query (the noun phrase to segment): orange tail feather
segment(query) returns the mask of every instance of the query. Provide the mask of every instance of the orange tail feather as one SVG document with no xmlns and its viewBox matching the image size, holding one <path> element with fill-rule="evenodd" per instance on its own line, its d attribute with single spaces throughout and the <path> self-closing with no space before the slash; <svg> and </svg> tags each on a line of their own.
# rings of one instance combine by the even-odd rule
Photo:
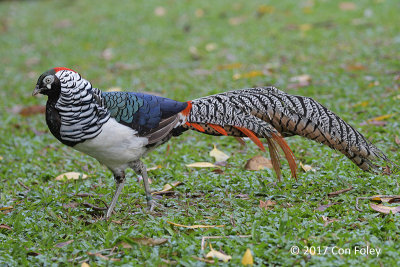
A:
<svg viewBox="0 0 400 267">
<path fill-rule="evenodd" d="M 290 148 L 282 136 L 278 135 L 274 133 L 271 133 L 273 140 L 276 141 L 283 151 L 288 162 L 291 170 L 292 176 L 293 177 L 297 179 L 297 173 L 296 175 L 297 168 L 297 164 L 296 164 L 294 155 Z"/>
<path fill-rule="evenodd" d="M 265 152 L 266 151 L 262 143 L 254 133 L 250 130 L 246 128 L 243 127 L 233 126 L 242 132 L 244 134 L 250 138 L 261 150 Z"/>
</svg>

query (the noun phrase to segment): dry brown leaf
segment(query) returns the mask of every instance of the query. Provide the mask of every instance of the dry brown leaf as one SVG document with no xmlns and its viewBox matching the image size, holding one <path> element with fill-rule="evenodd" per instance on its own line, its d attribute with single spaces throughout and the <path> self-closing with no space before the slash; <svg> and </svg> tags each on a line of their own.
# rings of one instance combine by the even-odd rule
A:
<svg viewBox="0 0 400 267">
<path fill-rule="evenodd" d="M 275 7 L 274 6 L 266 5 L 260 5 L 257 9 L 257 16 L 260 17 L 264 15 L 265 14 L 271 14 L 275 11 Z"/>
<path fill-rule="evenodd" d="M 386 206 L 379 204 L 379 205 L 371 203 L 370 202 L 370 206 L 372 209 L 381 213 L 388 214 L 392 213 L 395 214 L 400 212 L 400 206 L 392 207 Z"/>
<path fill-rule="evenodd" d="M 55 180 L 61 181 L 62 180 L 71 180 L 71 179 L 75 180 L 80 179 L 84 179 L 88 177 L 87 175 L 82 173 L 76 172 L 66 172 L 68 173 L 64 173 L 56 177 Z"/>
<path fill-rule="evenodd" d="M 217 49 L 217 44 L 215 43 L 208 43 L 207 45 L 206 43 L 205 49 L 206 51 L 211 52 Z"/>
<path fill-rule="evenodd" d="M 353 187 L 351 186 L 348 188 L 347 188 L 340 190 L 328 193 L 328 197 L 331 197 L 336 196 L 349 191 L 353 189 Z"/>
<path fill-rule="evenodd" d="M 351 71 L 357 71 L 364 70 L 367 68 L 363 65 L 359 64 L 355 64 L 351 65 L 347 65 L 346 67 L 346 70 Z"/>
<path fill-rule="evenodd" d="M 337 204 L 341 204 L 338 202 L 333 202 L 335 203 L 331 203 L 319 206 L 316 210 L 321 211 L 323 211 L 332 206 Z"/>
<path fill-rule="evenodd" d="M 242 64 L 240 63 L 233 63 L 229 64 L 221 65 L 217 66 L 218 71 L 219 70 L 227 70 L 241 68 L 242 66 Z"/>
<path fill-rule="evenodd" d="M 6 207 L 0 207 L 0 211 L 10 210 L 13 209 L 13 206 L 10 206 Z"/>
<path fill-rule="evenodd" d="M 198 9 L 196 9 L 195 14 L 196 17 L 199 18 L 203 17 L 204 15 L 204 10 L 200 8 Z"/>
<path fill-rule="evenodd" d="M 310 85 L 312 80 L 311 76 L 307 74 L 302 74 L 304 75 L 295 76 L 290 78 L 290 82 L 292 82 L 292 83 L 288 85 L 289 90 L 290 89 L 294 89 L 303 87 L 308 86 Z"/>
<path fill-rule="evenodd" d="M 59 243 L 54 246 L 60 248 L 61 248 L 70 244 L 75 240 L 70 240 L 68 241 Z"/>
<path fill-rule="evenodd" d="M 300 165 L 302 169 L 306 172 L 313 171 L 315 172 L 316 170 L 310 165 L 305 164 L 305 165 L 301 162 L 300 161 Z"/>
<path fill-rule="evenodd" d="M 0 160 L 3 160 L 4 159 L 1 155 L 0 158 Z"/>
<path fill-rule="evenodd" d="M 188 167 L 195 168 L 220 168 L 220 166 L 218 166 L 212 163 L 208 162 L 197 162 L 189 164 L 185 165 Z"/>
<path fill-rule="evenodd" d="M 0 229 L 4 229 L 12 231 L 12 227 L 9 226 L 4 224 L 0 224 Z"/>
<path fill-rule="evenodd" d="M 88 263 L 84 262 L 81 264 L 81 267 L 90 267 L 90 265 Z"/>
<path fill-rule="evenodd" d="M 394 203 L 399 202 L 400 198 L 400 195 L 389 195 L 391 196 L 385 195 L 377 195 L 370 197 L 370 200 L 373 201 L 380 203 Z"/>
<path fill-rule="evenodd" d="M 163 168 L 162 167 L 161 165 L 157 165 L 149 168 L 147 168 L 147 172 L 159 169 Z"/>
<path fill-rule="evenodd" d="M 164 185 L 162 190 L 160 191 L 154 192 L 151 194 L 155 195 L 164 193 L 171 190 L 172 189 L 177 186 L 183 183 L 179 181 L 175 182 L 173 182 L 172 185 L 168 183 Z"/>
<path fill-rule="evenodd" d="M 244 168 L 247 170 L 254 170 L 256 171 L 261 170 L 267 168 L 271 169 L 273 168 L 272 161 L 260 155 L 258 155 L 248 160 Z"/>
<path fill-rule="evenodd" d="M 395 143 L 399 145 L 400 145 L 400 138 L 397 136 L 395 136 Z"/>
<path fill-rule="evenodd" d="M 212 158 L 213 156 L 217 162 L 221 162 L 225 161 L 231 157 L 229 156 L 223 152 L 217 149 L 216 145 L 214 143 L 214 147 L 209 153 L 209 154 Z"/>
<path fill-rule="evenodd" d="M 101 258 L 105 260 L 116 261 L 120 261 L 120 259 L 112 258 L 110 258 L 99 253 L 95 253 L 87 252 L 87 254 L 91 256 L 95 256 Z"/>
<path fill-rule="evenodd" d="M 366 107 L 369 105 L 369 101 L 363 101 L 359 103 L 353 105 L 353 107 L 359 107 L 357 106 Z"/>
<path fill-rule="evenodd" d="M 245 253 L 242 258 L 242 264 L 246 266 L 247 265 L 253 265 L 254 263 L 253 257 L 250 249 L 248 247 Z"/>
<path fill-rule="evenodd" d="M 101 55 L 102 58 L 108 61 L 112 59 L 114 55 L 113 54 L 113 49 L 111 48 L 107 48 L 104 50 L 103 51 Z"/>
<path fill-rule="evenodd" d="M 299 25 L 299 30 L 304 33 L 305 32 L 306 32 L 312 29 L 312 24 L 306 23 L 307 24 L 303 24 Z"/>
<path fill-rule="evenodd" d="M 221 252 L 213 249 L 210 243 L 210 247 L 211 251 L 207 253 L 206 258 L 217 258 L 218 260 L 222 260 L 223 262 L 227 262 L 232 259 L 232 257 Z"/>
<path fill-rule="evenodd" d="M 44 114 L 46 109 L 46 107 L 45 106 L 37 105 L 32 105 L 34 106 L 30 106 L 22 108 L 18 113 L 23 116 L 25 117 L 34 115 L 39 114 Z"/>
<path fill-rule="evenodd" d="M 342 2 L 339 4 L 339 8 L 344 11 L 348 11 L 355 10 L 356 8 L 356 4 L 352 2 Z"/>
<path fill-rule="evenodd" d="M 175 223 L 168 221 L 166 222 L 168 223 L 175 226 L 187 228 L 191 229 L 206 228 L 210 228 L 223 227 L 226 225 L 193 225 L 189 226 Z"/>
<path fill-rule="evenodd" d="M 79 203 L 75 202 L 69 202 L 71 203 L 63 204 L 63 208 L 67 209 L 68 208 L 75 208 L 79 206 Z"/>
<path fill-rule="evenodd" d="M 139 238 L 133 238 L 129 239 L 136 243 L 141 245 L 150 246 L 154 246 L 161 245 L 169 241 L 167 240 L 169 239 L 161 238 L 154 238 L 143 237 Z"/>
<path fill-rule="evenodd" d="M 248 17 L 242 16 L 240 17 L 233 17 L 229 19 L 229 24 L 235 26 L 236 26 L 244 22 L 247 18 Z"/>
<path fill-rule="evenodd" d="M 154 13 L 155 15 L 160 17 L 165 16 L 166 12 L 166 9 L 164 7 L 160 6 L 159 6 L 154 9 Z"/>
<path fill-rule="evenodd" d="M 276 202 L 271 200 L 264 201 L 260 200 L 259 207 L 259 208 L 267 210 L 271 207 L 275 206 L 276 204 Z"/>
</svg>

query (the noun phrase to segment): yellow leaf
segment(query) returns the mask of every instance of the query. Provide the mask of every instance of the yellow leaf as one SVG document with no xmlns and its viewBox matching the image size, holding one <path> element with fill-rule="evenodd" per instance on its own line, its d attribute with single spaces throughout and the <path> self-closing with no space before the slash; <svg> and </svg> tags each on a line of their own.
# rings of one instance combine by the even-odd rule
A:
<svg viewBox="0 0 400 267">
<path fill-rule="evenodd" d="M 389 195 L 391 196 L 385 195 L 377 195 L 370 197 L 370 199 L 371 201 L 387 203 L 392 203 L 400 198 L 400 195 Z"/>
<path fill-rule="evenodd" d="M 231 64 L 220 65 L 216 68 L 219 70 L 232 69 L 236 69 L 242 67 L 242 64 L 240 63 L 233 63 Z"/>
<path fill-rule="evenodd" d="M 311 167 L 313 166 L 308 165 L 303 165 L 302 161 L 301 163 L 300 161 L 300 165 L 302 169 L 306 172 L 310 171 L 314 171 L 316 170 Z"/>
<path fill-rule="evenodd" d="M 88 263 L 84 262 L 81 264 L 81 267 L 90 267 L 90 265 Z"/>
<path fill-rule="evenodd" d="M 157 192 L 153 192 L 152 194 L 156 194 L 155 195 L 163 193 L 169 191 L 175 187 L 183 183 L 179 181 L 172 183 L 172 185 L 168 183 L 164 185 L 162 190 Z"/>
<path fill-rule="evenodd" d="M 205 46 L 206 51 L 210 52 L 216 50 L 217 48 L 217 44 L 215 43 L 210 43 L 206 44 L 206 48 Z"/>
<path fill-rule="evenodd" d="M 206 228 L 210 228 L 223 227 L 226 225 L 193 225 L 189 226 L 175 223 L 173 222 L 168 221 L 166 222 L 175 226 L 187 228 L 191 229 Z"/>
<path fill-rule="evenodd" d="M 213 156 L 217 162 L 224 161 L 226 161 L 231 156 L 229 156 L 223 152 L 217 149 L 216 145 L 214 143 L 214 147 L 209 153 L 209 154 L 212 158 Z"/>
<path fill-rule="evenodd" d="M 243 254 L 242 263 L 244 265 L 253 265 L 254 263 L 253 257 L 250 249 L 248 247 L 247 249 L 244 255 Z"/>
<path fill-rule="evenodd" d="M 262 5 L 258 7 L 257 11 L 258 15 L 262 15 L 267 13 L 270 14 L 274 12 L 275 11 L 275 7 L 273 6 L 266 5 Z"/>
<path fill-rule="evenodd" d="M 204 16 L 204 10 L 199 8 L 200 9 L 196 9 L 195 14 L 195 16 L 199 18 Z"/>
<path fill-rule="evenodd" d="M 299 28 L 301 32 L 305 32 L 311 30 L 312 28 L 312 24 L 307 23 L 305 24 L 301 24 L 299 27 Z"/>
<path fill-rule="evenodd" d="M 369 101 L 363 101 L 359 103 L 358 103 L 352 106 L 354 107 L 358 107 L 359 106 L 363 107 L 367 107 L 369 103 Z"/>
<path fill-rule="evenodd" d="M 206 258 L 217 258 L 219 260 L 223 260 L 221 261 L 228 262 L 231 258 L 232 260 L 232 257 L 228 255 L 224 254 L 223 253 L 213 249 L 210 243 L 210 247 L 211 251 L 207 253 Z"/>
<path fill-rule="evenodd" d="M 82 173 L 76 172 L 66 172 L 68 173 L 64 173 L 56 177 L 55 180 L 72 180 L 70 179 L 76 180 L 82 178 L 80 179 L 84 179 L 88 177 L 87 175 Z"/>
<path fill-rule="evenodd" d="M 367 121 L 367 122 L 376 121 L 381 121 L 389 118 L 395 115 L 393 114 L 388 114 L 384 115 L 372 118 L 368 120 Z"/>
<path fill-rule="evenodd" d="M 273 168 L 272 161 L 260 155 L 258 155 L 248 160 L 245 166 L 245 169 L 248 170 L 252 170 L 257 171 L 266 168 L 272 169 Z"/>
<path fill-rule="evenodd" d="M 196 168 L 220 168 L 220 167 L 212 163 L 208 162 L 197 162 L 195 163 L 188 164 L 185 166 L 189 167 Z"/>
<path fill-rule="evenodd" d="M 4 157 L 0 156 L 0 160 L 3 160 L 3 158 Z"/>
<path fill-rule="evenodd" d="M 0 211 L 6 210 L 10 210 L 13 209 L 13 206 L 8 206 L 10 207 L 0 207 Z"/>
<path fill-rule="evenodd" d="M 107 90 L 105 91 L 108 92 L 118 92 L 122 91 L 122 88 L 120 87 L 112 87 Z"/>
</svg>

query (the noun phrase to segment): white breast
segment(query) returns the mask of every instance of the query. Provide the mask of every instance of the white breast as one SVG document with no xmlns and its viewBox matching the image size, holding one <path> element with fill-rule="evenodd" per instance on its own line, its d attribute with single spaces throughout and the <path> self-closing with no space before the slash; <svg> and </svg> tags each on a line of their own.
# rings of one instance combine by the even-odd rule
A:
<svg viewBox="0 0 400 267">
<path fill-rule="evenodd" d="M 110 118 L 101 128 L 102 131 L 99 135 L 92 139 L 87 140 L 72 147 L 95 158 L 101 163 L 112 169 L 121 168 L 126 168 L 128 163 L 139 159 L 147 150 L 145 146 L 148 144 L 148 139 L 144 137 L 136 137 L 137 131 L 134 130 L 117 122 L 114 118 Z"/>
</svg>

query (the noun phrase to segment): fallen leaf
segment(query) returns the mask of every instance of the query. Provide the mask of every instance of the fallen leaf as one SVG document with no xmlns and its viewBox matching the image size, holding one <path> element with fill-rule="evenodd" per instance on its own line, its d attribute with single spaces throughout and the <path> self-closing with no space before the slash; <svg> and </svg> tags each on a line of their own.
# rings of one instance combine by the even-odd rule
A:
<svg viewBox="0 0 400 267">
<path fill-rule="evenodd" d="M 155 238 L 141 237 L 139 238 L 130 238 L 130 240 L 140 245 L 150 246 L 154 246 L 161 245 L 169 241 L 165 238 Z M 132 248 L 131 246 L 130 248 Z"/>
<path fill-rule="evenodd" d="M 206 258 L 217 258 L 218 260 L 222 260 L 224 262 L 228 262 L 232 257 L 221 252 L 213 249 L 210 243 L 210 247 L 211 251 L 207 253 Z"/>
<path fill-rule="evenodd" d="M 185 166 L 189 167 L 194 168 L 220 168 L 220 167 L 212 163 L 208 162 L 197 162 L 195 163 L 188 164 Z"/>
<path fill-rule="evenodd" d="M 241 74 L 237 73 L 233 75 L 233 79 L 236 80 L 243 78 L 251 78 L 264 75 L 264 72 L 263 71 L 259 71 L 255 70 L 256 71 L 252 71 L 245 73 Z"/>
<path fill-rule="evenodd" d="M 310 85 L 312 80 L 311 76 L 307 74 L 304 74 L 302 75 L 291 77 L 289 81 L 292 82 L 292 83 L 288 85 L 288 87 L 289 89 L 293 89 L 303 87 Z"/>
<path fill-rule="evenodd" d="M 151 194 L 158 195 L 156 194 L 161 194 L 169 191 L 175 187 L 183 183 L 179 181 L 172 183 L 172 185 L 168 183 L 164 185 L 162 190 L 160 191 L 154 192 Z"/>
<path fill-rule="evenodd" d="M 162 167 L 161 165 L 157 165 L 149 168 L 147 168 L 147 172 L 159 169 L 163 168 Z"/>
<path fill-rule="evenodd" d="M 271 169 L 273 168 L 271 160 L 264 157 L 260 155 L 258 155 L 248 160 L 244 168 L 246 169 L 244 170 L 254 170 L 256 171 L 261 170 L 267 168 Z"/>
<path fill-rule="evenodd" d="M 25 117 L 34 115 L 39 114 L 44 114 L 46 109 L 46 107 L 45 106 L 37 105 L 32 105 L 34 106 L 30 106 L 22 108 L 18 113 L 23 116 Z"/>
<path fill-rule="evenodd" d="M 233 17 L 229 19 L 229 24 L 233 26 L 236 26 L 244 22 L 247 18 L 248 17 L 242 16 L 238 17 Z"/>
<path fill-rule="evenodd" d="M 107 60 L 107 61 L 112 59 L 113 57 L 113 49 L 111 48 L 107 48 L 104 50 L 103 51 L 101 55 L 103 59 Z"/>
<path fill-rule="evenodd" d="M 67 19 L 61 19 L 63 20 L 59 20 L 55 22 L 54 26 L 59 29 L 68 28 L 74 25 L 72 24 L 71 20 Z"/>
<path fill-rule="evenodd" d="M 81 264 L 81 267 L 90 267 L 90 265 L 88 263 L 84 262 Z"/>
<path fill-rule="evenodd" d="M 379 204 L 379 205 L 371 203 L 370 202 L 370 206 L 372 209 L 381 213 L 388 214 L 392 213 L 395 214 L 400 212 L 400 206 L 392 207 L 386 206 Z"/>
<path fill-rule="evenodd" d="M 210 156 L 215 158 L 216 161 L 219 162 L 225 161 L 231 157 L 229 156 L 223 152 L 217 149 L 216 145 L 214 143 L 214 147 L 209 153 Z"/>
<path fill-rule="evenodd" d="M 69 202 L 71 203 L 63 204 L 63 208 L 67 209 L 68 208 L 75 208 L 79 206 L 79 203 L 75 202 Z"/>
<path fill-rule="evenodd" d="M 302 169 L 306 172 L 313 171 L 315 172 L 316 170 L 314 168 L 313 169 L 311 165 L 305 165 L 301 162 L 300 161 L 300 165 Z"/>
<path fill-rule="evenodd" d="M 248 247 L 245 253 L 242 258 L 242 261 L 241 261 L 243 265 L 253 265 L 254 263 L 253 257 L 250 249 Z"/>
<path fill-rule="evenodd" d="M 399 145 L 400 145 L 400 138 L 397 136 L 395 136 L 395 143 Z M 1 159 L 2 159 L 2 158 L 1 157 Z"/>
<path fill-rule="evenodd" d="M 275 11 L 275 7 L 274 6 L 264 5 L 260 5 L 257 9 L 257 16 L 260 17 L 264 15 L 265 14 L 271 14 Z"/>
<path fill-rule="evenodd" d="M 56 244 L 55 247 L 61 248 L 70 244 L 75 240 L 70 240 L 68 241 Z"/>
<path fill-rule="evenodd" d="M 221 65 L 217 66 L 218 71 L 219 70 L 227 70 L 241 68 L 242 66 L 242 64 L 240 63 L 233 63 L 229 64 Z"/>
<path fill-rule="evenodd" d="M 187 228 L 191 229 L 206 228 L 210 228 L 223 227 L 226 225 L 190 225 L 192 226 L 183 225 L 175 223 L 168 221 L 166 222 L 175 226 Z"/>
<path fill-rule="evenodd" d="M 10 206 L 6 207 L 0 207 L 0 211 L 9 210 L 13 209 L 13 206 Z"/>
<path fill-rule="evenodd" d="M 55 180 L 65 180 L 65 179 L 69 180 L 73 179 L 74 180 L 80 179 L 84 179 L 88 177 L 87 175 L 82 173 L 76 172 L 66 172 L 68 173 L 64 173 L 56 177 Z"/>
<path fill-rule="evenodd" d="M 312 28 L 312 24 L 306 23 L 307 24 L 303 24 L 299 25 L 299 29 L 301 32 L 305 32 L 311 30 Z"/>
<path fill-rule="evenodd" d="M 271 207 L 272 207 L 277 204 L 275 203 L 277 202 L 270 200 L 264 201 L 260 200 L 259 207 L 259 208 L 267 210 Z"/>
<path fill-rule="evenodd" d="M 359 124 L 363 126 L 364 125 L 369 125 L 367 124 L 371 125 L 380 126 L 384 126 L 389 122 L 383 121 L 377 121 L 374 120 L 370 121 L 365 121 Z"/>
<path fill-rule="evenodd" d="M 359 103 L 353 105 L 353 107 L 359 107 L 357 106 L 366 107 L 369 105 L 369 101 L 363 101 Z"/>
<path fill-rule="evenodd" d="M 105 91 L 108 92 L 118 92 L 122 91 L 122 88 L 120 87 L 112 87 L 107 90 Z"/>
<path fill-rule="evenodd" d="M 196 17 L 199 18 L 203 17 L 204 15 L 204 10 L 200 8 L 198 9 L 196 9 L 195 14 Z"/>
<path fill-rule="evenodd" d="M 395 203 L 400 202 L 400 195 L 389 195 L 391 196 L 385 195 L 376 195 L 369 198 L 371 199 L 369 200 L 374 201 L 380 203 Z"/>
<path fill-rule="evenodd" d="M 206 51 L 211 52 L 217 49 L 217 44 L 215 43 L 208 43 L 207 45 L 206 43 L 205 49 Z"/>
<path fill-rule="evenodd" d="M 357 71 L 364 70 L 367 68 L 364 65 L 360 64 L 351 64 L 353 65 L 348 65 L 346 66 L 346 70 L 351 71 Z"/>
<path fill-rule="evenodd" d="M 320 211 L 324 211 L 328 208 L 334 205 L 339 204 L 341 203 L 338 202 L 333 202 L 335 203 L 331 203 L 324 205 L 319 206 L 316 210 Z"/>
<path fill-rule="evenodd" d="M 120 259 L 112 258 L 110 258 L 99 253 L 95 253 L 87 252 L 87 254 L 91 256 L 95 256 L 101 258 L 105 260 L 116 261 L 120 261 Z"/>
<path fill-rule="evenodd" d="M 12 228 L 9 226 L 4 224 L 0 224 L 0 229 L 4 229 L 12 231 Z"/>
<path fill-rule="evenodd" d="M 367 122 L 376 121 L 380 121 L 385 120 L 389 118 L 394 116 L 394 114 L 387 114 L 385 115 L 384 115 L 372 118 L 367 121 Z"/>
<path fill-rule="evenodd" d="M 3 160 L 3 158 L 4 157 L 0 156 L 0 160 Z"/>
<path fill-rule="evenodd" d="M 352 2 L 342 2 L 339 4 L 339 8 L 344 11 L 348 11 L 355 10 L 356 8 L 356 4 Z"/>
<path fill-rule="evenodd" d="M 165 16 L 166 12 L 166 9 L 164 7 L 160 6 L 159 6 L 154 9 L 154 13 L 155 15 L 160 17 Z"/>
</svg>

